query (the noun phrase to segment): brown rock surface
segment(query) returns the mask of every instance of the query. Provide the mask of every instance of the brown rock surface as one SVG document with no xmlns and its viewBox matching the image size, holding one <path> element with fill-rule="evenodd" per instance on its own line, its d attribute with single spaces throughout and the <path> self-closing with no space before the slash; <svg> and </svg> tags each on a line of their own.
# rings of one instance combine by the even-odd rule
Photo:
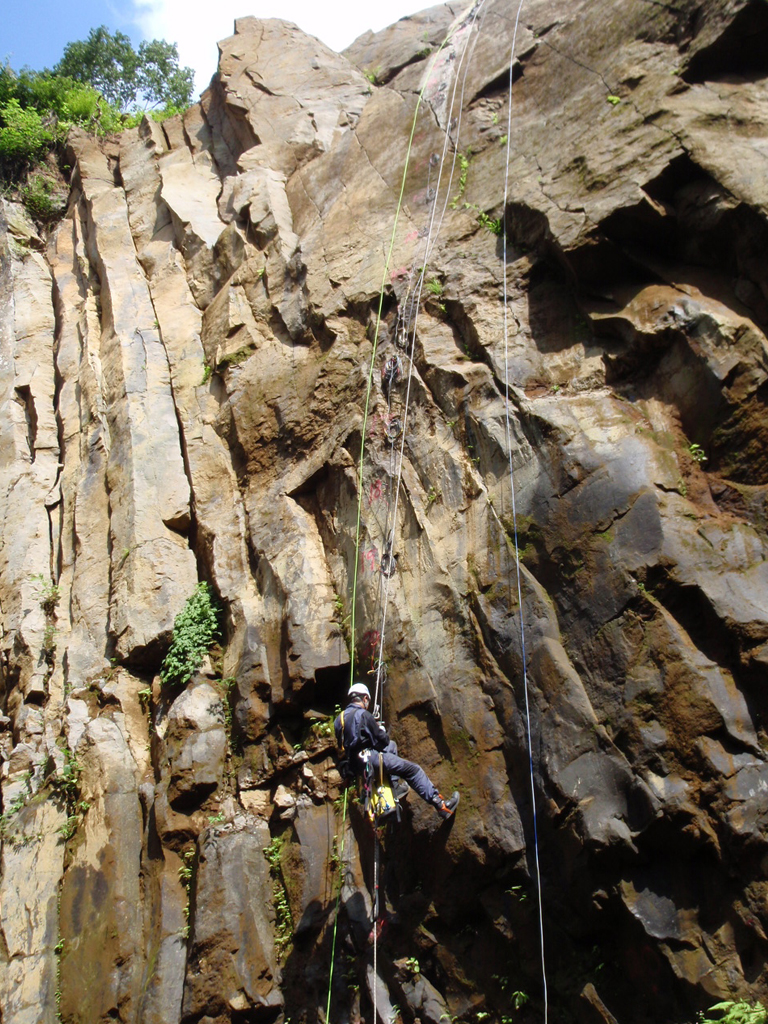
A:
<svg viewBox="0 0 768 1024">
<path fill-rule="evenodd" d="M 768 1000 L 768 740 L 768 318 L 766 140 L 768 129 L 768 9 L 762 0 L 524 2 L 515 43 L 511 111 L 507 85 L 517 4 L 434 7 L 335 54 L 288 23 L 242 18 L 220 48 L 220 71 L 196 108 L 105 140 L 70 134 L 71 197 L 66 216 L 43 236 L 18 205 L 0 199 L 0 695 L 0 1008 L 3 1024 L 41 1022 L 324 1021 L 330 983 L 333 1019 L 376 1023 L 541 1020 L 542 994 L 531 777 L 532 763 L 551 1019 L 679 1024 L 719 999 Z M 380 892 L 384 927 L 372 958 L 373 839 L 356 802 L 343 823 L 328 720 L 349 682 L 352 625 L 356 667 L 368 672 L 384 628 L 384 715 L 403 754 L 421 763 L 443 792 L 461 789 L 459 812 L 448 828 L 413 794 L 384 840 Z M 222 643 L 185 688 L 173 690 L 158 676 L 176 618 L 199 579 L 209 582 L 222 606 Z M 340 910 L 334 979 L 328 978 L 337 892 Z M 381 370 L 397 355 L 403 376 L 385 389 Z"/>
</svg>

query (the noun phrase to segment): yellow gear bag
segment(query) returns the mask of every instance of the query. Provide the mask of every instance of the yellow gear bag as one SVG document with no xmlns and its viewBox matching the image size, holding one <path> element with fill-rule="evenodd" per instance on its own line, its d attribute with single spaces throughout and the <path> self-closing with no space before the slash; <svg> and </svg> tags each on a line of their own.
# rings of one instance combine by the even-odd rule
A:
<svg viewBox="0 0 768 1024">
<path fill-rule="evenodd" d="M 379 777 L 378 782 L 371 781 L 371 791 L 366 808 L 368 816 L 373 825 L 377 825 L 390 814 L 396 813 L 399 821 L 400 814 L 399 805 L 395 797 L 390 780 L 384 772 L 383 765 L 380 757 L 379 762 Z"/>
</svg>

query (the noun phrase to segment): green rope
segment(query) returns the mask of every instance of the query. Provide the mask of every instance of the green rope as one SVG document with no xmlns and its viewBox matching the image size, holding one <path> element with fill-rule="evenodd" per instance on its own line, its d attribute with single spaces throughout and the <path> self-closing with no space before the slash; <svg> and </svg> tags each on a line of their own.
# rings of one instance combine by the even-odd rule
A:
<svg viewBox="0 0 768 1024">
<path fill-rule="evenodd" d="M 339 904 L 343 885 L 343 861 L 347 806 L 348 788 L 344 789 L 344 798 L 342 828 L 342 836 L 339 857 L 339 868 L 340 874 L 338 890 L 336 902 L 332 943 L 331 960 L 327 1000 L 326 1013 L 326 1024 L 330 1023 L 330 1010 L 334 969 L 338 919 Z"/>
<path fill-rule="evenodd" d="M 360 553 L 360 539 L 363 493 L 363 472 L 365 444 L 372 386 L 387 278 L 395 242 L 397 226 L 402 207 L 407 175 L 420 106 L 437 59 L 453 33 L 449 32 L 433 56 L 418 97 L 409 138 L 401 185 L 391 237 L 382 278 L 368 379 L 362 431 L 358 478 L 358 497 L 355 544 L 355 560 L 353 578 L 350 631 L 351 635 L 350 668 L 350 686 L 354 681 L 356 617 L 356 599 Z"/>
</svg>

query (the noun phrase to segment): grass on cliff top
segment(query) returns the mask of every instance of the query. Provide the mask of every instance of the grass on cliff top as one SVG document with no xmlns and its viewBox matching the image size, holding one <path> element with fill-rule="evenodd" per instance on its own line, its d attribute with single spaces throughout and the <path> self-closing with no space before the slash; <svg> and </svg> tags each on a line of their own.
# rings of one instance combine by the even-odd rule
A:
<svg viewBox="0 0 768 1024">
<path fill-rule="evenodd" d="M 175 619 L 171 645 L 161 667 L 161 679 L 164 684 L 175 687 L 184 687 L 211 647 L 221 634 L 220 620 L 221 609 L 208 583 L 200 582 L 187 600 L 183 609 Z"/>
</svg>

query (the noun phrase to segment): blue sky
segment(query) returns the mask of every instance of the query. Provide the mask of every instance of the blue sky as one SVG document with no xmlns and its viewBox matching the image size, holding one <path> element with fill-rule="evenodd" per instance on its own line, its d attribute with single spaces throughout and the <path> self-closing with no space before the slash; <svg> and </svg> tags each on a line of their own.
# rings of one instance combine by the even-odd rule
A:
<svg viewBox="0 0 768 1024">
<path fill-rule="evenodd" d="M 216 41 L 232 34 L 234 18 L 242 16 L 279 17 L 292 21 L 336 50 L 341 50 L 367 29 L 378 30 L 406 15 L 430 6 L 429 0 L 392 0 L 386 5 L 375 5 L 355 0 L 196 0 L 123 0 L 110 3 L 103 0 L 77 0 L 66 4 L 59 0 L 28 0 L 23 4 L 7 0 L 0 23 L 0 60 L 7 60 L 15 70 L 27 65 L 37 70 L 54 65 L 60 57 L 67 42 L 86 38 L 90 29 L 104 24 L 112 31 L 123 31 L 137 45 L 144 38 L 162 38 L 178 44 L 182 64 L 195 67 L 197 91 L 203 90 L 216 68 Z"/>
</svg>

